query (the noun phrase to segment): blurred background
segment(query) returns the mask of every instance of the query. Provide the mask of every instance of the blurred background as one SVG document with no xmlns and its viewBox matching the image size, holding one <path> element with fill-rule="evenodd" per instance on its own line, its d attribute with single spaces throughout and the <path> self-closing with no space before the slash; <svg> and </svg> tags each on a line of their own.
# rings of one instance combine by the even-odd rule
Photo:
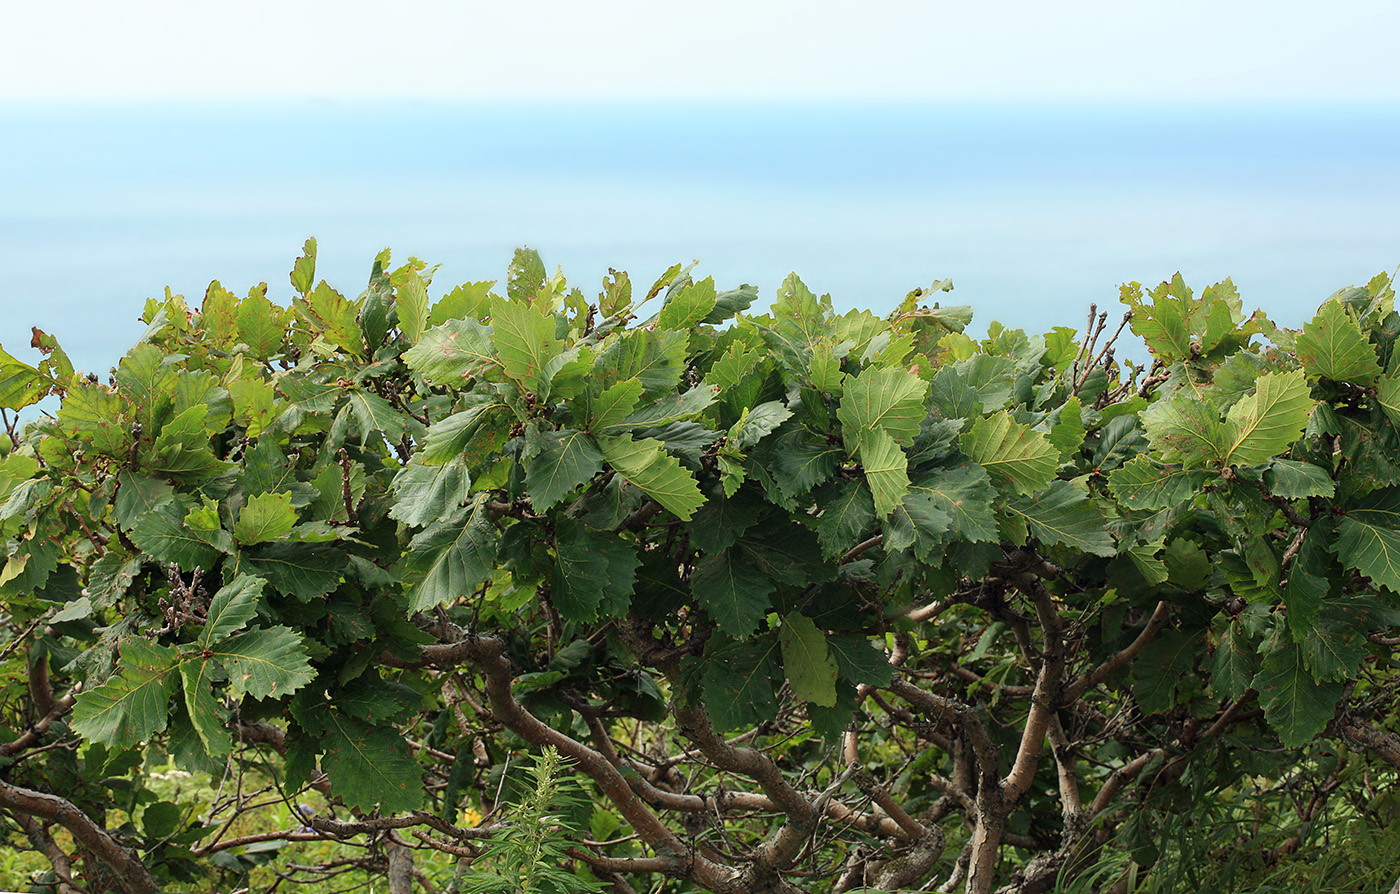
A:
<svg viewBox="0 0 1400 894">
<path fill-rule="evenodd" d="M 672 263 L 694 261 L 723 288 L 751 282 L 767 297 L 790 270 L 837 305 L 886 312 L 910 289 L 950 276 L 957 288 L 944 302 L 973 304 L 977 332 L 993 319 L 1040 332 L 1058 324 L 1082 328 L 1090 301 L 1117 313 L 1117 284 L 1134 279 L 1152 285 L 1180 270 L 1196 289 L 1232 276 L 1246 303 L 1295 328 L 1333 291 L 1400 264 L 1400 3 L 1342 0 L 1324 7 L 1296 2 L 952 2 L 875 0 L 864 5 L 720 0 L 699 6 L 539 0 L 487 7 L 469 2 L 250 2 L 232 4 L 81 1 L 8 10 L 10 40 L 0 76 L 0 345 L 29 361 L 30 325 L 56 334 L 79 366 L 104 373 L 140 334 L 143 302 L 170 287 L 197 306 L 211 279 L 239 292 L 265 280 L 275 301 L 290 300 L 287 272 L 308 235 L 320 242 L 319 276 L 354 298 L 380 248 L 439 264 L 433 294 L 464 280 L 502 278 L 513 247 L 528 244 L 590 295 L 611 266 L 646 284 Z"/>
</svg>

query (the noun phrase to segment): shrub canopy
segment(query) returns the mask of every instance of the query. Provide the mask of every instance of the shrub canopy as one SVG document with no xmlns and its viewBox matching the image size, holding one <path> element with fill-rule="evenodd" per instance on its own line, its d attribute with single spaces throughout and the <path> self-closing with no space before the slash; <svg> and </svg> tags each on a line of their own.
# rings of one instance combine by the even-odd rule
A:
<svg viewBox="0 0 1400 894">
<path fill-rule="evenodd" d="M 524 752 L 556 748 L 584 788 L 554 856 L 615 889 L 738 892 L 900 890 L 941 875 L 973 892 L 1044 890 L 1121 845 L 1152 866 L 1154 821 L 1253 776 L 1300 766 L 1329 740 L 1400 767 L 1390 698 L 1400 601 L 1400 323 L 1387 277 L 1333 295 L 1299 332 L 1246 313 L 1228 280 L 1196 295 L 1181 280 L 1121 290 L 1149 363 L 1118 362 L 1106 314 L 1037 337 L 995 324 L 981 341 L 964 334 L 972 311 L 929 302 L 951 283 L 913 292 L 888 316 L 836 310 L 792 275 L 762 315 L 751 287 L 725 291 L 674 266 L 643 295 L 615 271 L 592 301 L 521 249 L 504 284 L 469 282 L 430 299 L 431 269 L 378 256 L 367 289 L 353 301 L 315 277 L 315 242 L 293 268 L 291 308 L 272 303 L 263 284 L 241 298 L 214 282 L 196 311 L 178 295 L 146 304 L 147 331 L 106 380 L 75 371 L 54 339 L 35 329 L 36 366 L 0 352 L 0 404 L 14 411 L 56 394 L 60 405 L 18 431 L 0 469 L 7 678 L 0 805 L 55 871 L 94 890 L 198 889 L 210 860 L 227 871 L 252 845 L 320 838 L 368 841 L 411 868 L 410 845 L 466 864 L 509 817 L 491 816 Z M 231 818 L 317 790 L 329 801 L 305 825 L 254 841 L 154 790 L 143 772 L 166 755 L 187 771 L 265 774 L 267 791 L 220 807 Z"/>
</svg>

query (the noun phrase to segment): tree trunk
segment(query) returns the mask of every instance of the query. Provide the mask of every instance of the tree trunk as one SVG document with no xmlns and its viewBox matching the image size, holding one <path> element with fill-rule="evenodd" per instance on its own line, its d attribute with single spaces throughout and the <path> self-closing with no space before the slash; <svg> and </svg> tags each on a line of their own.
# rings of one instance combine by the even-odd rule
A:
<svg viewBox="0 0 1400 894">
<path fill-rule="evenodd" d="M 412 851 L 397 841 L 391 834 L 386 840 L 386 852 L 388 859 L 388 876 L 389 894 L 411 894 L 413 877 L 413 860 Z"/>
</svg>

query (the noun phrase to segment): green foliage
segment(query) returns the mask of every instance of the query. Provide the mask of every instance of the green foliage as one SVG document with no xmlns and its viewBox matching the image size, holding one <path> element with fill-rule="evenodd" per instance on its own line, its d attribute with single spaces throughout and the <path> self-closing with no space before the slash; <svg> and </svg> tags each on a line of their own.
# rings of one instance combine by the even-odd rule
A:
<svg viewBox="0 0 1400 894">
<path fill-rule="evenodd" d="M 723 291 L 675 266 L 644 294 L 615 272 L 592 303 L 527 249 L 516 254 L 501 295 L 491 282 L 464 283 L 433 300 L 432 271 L 415 259 L 394 270 L 382 253 L 357 299 L 316 280 L 314 239 L 292 269 L 289 310 L 255 289 L 244 299 L 214 283 L 197 312 L 173 294 L 147 307 L 148 330 L 105 385 L 76 371 L 46 335 L 34 366 L 0 352 L 0 405 L 16 411 L 58 394 L 57 414 L 31 422 L 0 463 L 1 586 L 18 646 L 3 653 L 14 678 L 72 691 L 14 773 L 92 806 L 129 790 L 146 856 L 170 880 L 194 869 L 200 823 L 116 782 L 109 766 L 167 755 L 191 772 L 234 772 L 259 759 L 286 798 L 317 785 L 356 819 L 445 817 L 443 849 L 484 848 L 456 890 L 594 891 L 591 870 L 624 874 L 639 891 L 652 866 L 689 884 L 739 888 L 766 873 L 796 872 L 797 850 L 770 866 L 811 822 L 792 802 L 827 788 L 841 832 L 810 841 L 825 866 L 884 849 L 871 878 L 907 865 L 910 823 L 929 821 L 953 842 L 978 794 L 940 800 L 967 780 L 1026 779 L 997 803 L 1019 843 L 1058 840 L 1063 816 L 1041 740 L 1047 734 L 1085 792 L 1195 787 L 1193 799 L 1229 788 L 1256 751 L 1286 762 L 1384 701 L 1400 588 L 1400 323 L 1386 279 L 1333 296 L 1299 334 L 1245 313 L 1228 280 L 1196 295 L 1180 280 L 1122 293 L 1154 365 L 1127 369 L 1066 328 L 1037 337 L 993 323 L 981 341 L 964 333 L 971 311 L 928 305 L 918 290 L 886 317 L 835 308 L 791 275 L 768 312 L 751 312 L 755 289 Z M 572 790 L 557 752 L 544 748 L 528 791 L 478 836 L 456 823 L 500 808 L 514 751 L 549 744 L 570 748 L 584 782 Z M 843 793 L 850 748 L 886 795 L 906 803 L 909 823 L 881 820 Z M 11 742 L 45 715 L 27 685 L 4 694 Z M 1153 863 L 1151 829 L 1107 812 L 1092 821 L 1122 825 L 1133 859 Z"/>
</svg>

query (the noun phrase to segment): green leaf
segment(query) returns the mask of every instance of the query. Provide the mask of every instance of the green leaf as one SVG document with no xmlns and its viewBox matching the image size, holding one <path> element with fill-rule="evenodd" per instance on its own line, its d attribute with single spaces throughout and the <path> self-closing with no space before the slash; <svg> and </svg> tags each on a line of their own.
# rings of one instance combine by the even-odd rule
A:
<svg viewBox="0 0 1400 894">
<path fill-rule="evenodd" d="M 1162 464 L 1145 455 L 1138 455 L 1108 475 L 1108 489 L 1125 508 L 1141 510 L 1162 510 L 1178 505 L 1197 493 L 1204 482 L 1204 473 L 1174 464 Z"/>
<path fill-rule="evenodd" d="M 303 603 L 321 597 L 335 589 L 339 584 L 346 562 L 345 554 L 335 547 L 319 544 L 277 542 L 263 546 L 255 554 L 241 553 L 239 557 L 239 570 L 266 578 L 279 592 L 293 596 Z"/>
<path fill-rule="evenodd" d="M 1086 430 L 1081 416 L 1082 406 L 1078 396 L 1072 396 L 1060 410 L 1049 432 L 1049 439 L 1060 451 L 1061 460 L 1067 459 L 1077 453 L 1083 445 L 1086 435 Z"/>
<path fill-rule="evenodd" d="M 722 732 L 751 727 L 776 716 L 778 710 L 773 681 L 778 672 L 776 656 L 780 648 L 775 635 L 766 634 L 750 642 L 730 643 L 716 650 L 704 663 L 702 674 L 702 690 L 707 710 L 714 727 Z"/>
<path fill-rule="evenodd" d="M 1201 645 L 1201 635 L 1197 633 L 1167 630 L 1163 632 L 1143 649 L 1137 660 L 1132 663 L 1133 689 L 1134 696 L 1143 712 L 1150 714 L 1168 710 L 1175 703 L 1175 690 L 1178 683 L 1192 675 L 1192 668 Z"/>
<path fill-rule="evenodd" d="M 1377 401 L 1386 415 L 1395 425 L 1400 426 L 1400 366 L 1397 366 L 1390 375 L 1380 380 L 1377 386 Z"/>
<path fill-rule="evenodd" d="M 1265 478 L 1271 492 L 1276 496 L 1292 499 L 1297 499 L 1316 496 L 1332 497 L 1335 492 L 1335 482 L 1326 470 L 1310 463 L 1284 459 L 1275 459 L 1270 465 Z"/>
<path fill-rule="evenodd" d="M 165 728 L 169 712 L 168 704 L 176 686 L 176 648 L 150 643 L 138 637 L 121 642 L 122 655 L 117 674 L 101 686 L 78 695 L 75 703 L 72 726 L 85 740 L 102 743 L 113 751 L 138 745 Z"/>
<path fill-rule="evenodd" d="M 365 350 L 364 342 L 359 325 L 357 310 L 353 304 L 322 280 L 310 294 L 303 298 L 294 299 L 293 305 L 308 323 L 328 340 L 355 356 L 360 356 Z"/>
<path fill-rule="evenodd" d="M 0 348 L 0 407 L 14 410 L 18 410 L 36 403 L 53 391 L 56 384 L 49 376 L 43 374 L 36 368 L 18 360 Z"/>
<path fill-rule="evenodd" d="M 886 653 L 865 637 L 852 635 L 827 636 L 827 644 L 836 663 L 840 676 L 851 683 L 885 687 L 891 684 L 894 668 L 890 665 Z"/>
<path fill-rule="evenodd" d="M 863 442 L 866 436 L 879 430 L 898 445 L 909 445 L 919 433 L 919 425 L 925 414 L 925 400 L 930 386 L 926 381 L 899 368 L 887 369 L 868 369 L 844 382 L 843 395 L 837 413 L 848 449 Z"/>
<path fill-rule="evenodd" d="M 1316 737 L 1333 717 L 1336 705 L 1342 694 L 1343 684 L 1336 682 L 1316 683 L 1306 669 L 1299 649 L 1291 645 L 1264 657 L 1260 670 L 1253 682 L 1266 716 L 1286 748 L 1299 748 Z"/>
<path fill-rule="evenodd" d="M 1345 567 L 1359 571 L 1377 583 L 1394 592 L 1400 592 L 1400 528 L 1379 525 L 1361 518 L 1347 517 L 1338 524 L 1338 535 L 1332 550 Z"/>
<path fill-rule="evenodd" d="M 1212 686 L 1220 696 L 1233 699 L 1240 699 L 1250 687 L 1258 671 L 1259 661 L 1257 651 L 1240 621 L 1236 620 L 1230 623 L 1211 659 Z"/>
<path fill-rule="evenodd" d="M 391 517 L 407 525 L 420 527 L 452 515 L 470 498 L 471 481 L 464 460 L 459 456 L 437 466 L 423 464 L 421 454 L 397 472 L 391 487 L 396 500 L 389 513 Z"/>
<path fill-rule="evenodd" d="M 1380 377 L 1382 372 L 1374 347 L 1363 332 L 1355 314 L 1339 300 L 1333 299 L 1323 304 L 1314 318 L 1305 324 L 1296 341 L 1297 355 L 1308 375 L 1367 386 Z"/>
<path fill-rule="evenodd" d="M 728 548 L 757 522 L 766 504 L 761 500 L 747 492 L 728 497 L 710 500 L 686 525 L 693 545 L 708 553 L 715 553 Z"/>
<path fill-rule="evenodd" d="M 191 483 L 200 483 L 225 471 L 231 465 L 215 457 L 210 447 L 210 435 L 205 427 L 206 407 L 190 407 L 164 425 L 156 439 L 150 464 L 152 468 Z"/>
<path fill-rule="evenodd" d="M 1163 548 L 1163 540 L 1160 538 L 1149 543 L 1140 543 L 1122 551 L 1121 556 L 1130 563 L 1148 586 L 1156 586 L 1166 581 L 1169 577 L 1169 572 L 1164 561 L 1155 555 Z"/>
<path fill-rule="evenodd" d="M 197 659 L 181 662 L 179 669 L 185 705 L 191 723 L 207 755 L 217 761 L 222 761 L 232 750 L 231 736 L 225 726 L 229 713 L 215 696 L 211 688 L 217 665 L 214 661 Z"/>
<path fill-rule="evenodd" d="M 315 281 L 315 271 L 317 252 L 317 243 L 315 237 L 305 240 L 302 256 L 298 257 L 289 276 L 292 287 L 300 294 L 305 295 L 310 292 Z"/>
<path fill-rule="evenodd" d="M 322 768 L 330 778 L 332 790 L 348 807 L 369 811 L 377 804 L 384 815 L 419 809 L 423 803 L 422 772 L 409 753 L 402 735 L 392 727 L 374 726 L 336 711 L 327 711 L 323 743 Z"/>
<path fill-rule="evenodd" d="M 371 432 L 379 432 L 391 443 L 398 443 L 406 432 L 407 420 L 406 415 L 394 408 L 385 398 L 362 389 L 351 390 L 348 396 L 348 403 L 363 433 L 367 435 Z"/>
<path fill-rule="evenodd" d="M 802 428 L 795 428 L 760 444 L 750 453 L 751 465 L 761 467 L 761 472 L 768 474 L 785 497 L 790 500 L 808 492 L 815 486 L 829 479 L 841 463 L 844 455 L 839 445 L 815 440 Z"/>
<path fill-rule="evenodd" d="M 1123 299 L 1132 310 L 1130 329 L 1146 342 L 1154 355 L 1169 360 L 1189 357 L 1191 352 L 1191 338 L 1188 318 L 1192 304 L 1191 293 L 1178 272 L 1174 278 L 1171 288 L 1154 290 L 1152 303 L 1146 303 L 1139 297 L 1125 290 Z"/>
<path fill-rule="evenodd" d="M 929 559 L 934 549 L 942 544 L 942 535 L 950 528 L 953 518 L 942 506 L 941 501 L 926 493 L 911 490 L 890 517 L 884 528 L 884 538 L 882 545 L 886 553 L 902 551 L 912 545 L 915 549 L 915 555 L 922 561 Z"/>
<path fill-rule="evenodd" d="M 934 507 L 949 517 L 949 527 L 969 542 L 988 542 L 997 540 L 996 524 L 992 509 L 992 502 L 996 495 L 987 472 L 983 467 L 969 463 L 962 463 L 955 467 L 926 471 L 915 476 L 906 505 L 911 500 L 927 500 Z"/>
<path fill-rule="evenodd" d="M 1153 447 L 1159 452 L 1161 459 L 1171 462 L 1180 462 L 1187 469 L 1218 461 L 1227 454 L 1230 444 L 1225 426 L 1221 422 L 1217 411 L 1213 405 L 1196 397 L 1178 393 L 1168 399 L 1158 400 L 1142 413 L 1141 419 Z"/>
<path fill-rule="evenodd" d="M 632 413 L 643 392 L 643 384 L 637 380 L 627 380 L 615 384 L 607 388 L 596 398 L 591 401 L 589 426 L 590 431 L 599 434 L 616 433 L 625 430 L 628 426 L 625 421 Z"/>
<path fill-rule="evenodd" d="M 402 355 L 402 362 L 432 385 L 460 386 L 467 379 L 501 369 L 501 361 L 497 359 L 492 341 L 492 330 L 473 319 L 451 320 L 424 333 L 416 345 Z"/>
<path fill-rule="evenodd" d="M 141 569 L 142 561 L 138 558 L 129 558 L 116 550 L 110 548 L 107 553 L 93 563 L 89 572 L 87 590 L 90 598 L 95 606 L 99 608 L 110 606 L 126 593 Z"/>
<path fill-rule="evenodd" d="M 240 512 L 233 529 L 233 535 L 240 545 L 246 546 L 282 538 L 297 525 L 297 512 L 292 506 L 292 496 L 287 493 L 264 493 L 250 497 Z"/>
<path fill-rule="evenodd" d="M 432 307 L 428 323 L 432 326 L 439 326 L 451 319 L 478 319 L 486 316 L 489 312 L 489 293 L 497 281 L 466 282 L 455 287 Z"/>
<path fill-rule="evenodd" d="M 506 375 L 517 381 L 522 388 L 543 398 L 548 396 L 550 381 L 546 373 L 551 361 L 563 351 L 563 343 L 555 339 L 555 322 L 553 313 L 537 309 L 527 304 L 491 296 L 491 313 L 492 337 Z"/>
<path fill-rule="evenodd" d="M 687 330 L 705 318 L 715 308 L 717 295 L 713 279 L 708 277 L 699 283 L 693 283 L 670 295 L 658 315 L 656 326 L 661 329 Z"/>
<path fill-rule="evenodd" d="M 1034 536 L 1043 543 L 1067 546 L 1080 551 L 1102 556 L 1114 556 L 1117 551 L 1113 538 L 1107 529 L 1103 515 L 1085 493 L 1069 481 L 1059 480 L 1033 498 L 1011 497 L 1006 501 L 1006 511 L 1013 516 L 1023 519 Z"/>
<path fill-rule="evenodd" d="M 212 545 L 208 536 L 192 530 L 183 522 L 184 512 L 176 503 L 168 503 L 141 517 L 131 531 L 131 540 L 146 553 L 162 564 L 173 563 L 187 571 L 197 568 L 212 570 L 220 555 L 219 550 Z"/>
<path fill-rule="evenodd" d="M 907 472 L 907 458 L 901 447 L 884 429 L 877 428 L 862 432 L 859 444 L 859 452 L 866 479 L 871 491 L 876 512 L 882 518 L 888 516 L 902 501 L 909 490 L 910 481 Z"/>
<path fill-rule="evenodd" d="M 308 656 L 301 637 L 285 626 L 249 630 L 207 647 L 213 658 L 220 661 L 228 671 L 230 689 L 235 697 L 246 693 L 256 698 L 278 698 L 293 693 L 315 677 L 315 672 L 308 663 Z"/>
<path fill-rule="evenodd" d="M 541 257 L 536 250 L 523 247 L 515 250 L 513 257 L 507 272 L 507 295 L 511 300 L 527 303 L 533 300 L 544 285 L 546 273 Z"/>
<path fill-rule="evenodd" d="M 81 380 L 69 387 L 57 414 L 65 429 L 72 432 L 75 437 L 91 443 L 94 451 L 110 456 L 128 458 L 132 438 L 129 418 L 126 414 L 125 404 L 119 396 L 101 384 L 91 384 Z"/>
<path fill-rule="evenodd" d="M 859 537 L 875 523 L 875 509 L 871 493 L 867 485 L 859 481 L 847 481 L 834 486 L 831 498 L 818 501 L 821 508 L 820 515 L 810 523 L 818 536 L 824 556 L 831 558 L 839 557 L 856 545 Z"/>
<path fill-rule="evenodd" d="M 744 638 L 751 634 L 768 612 L 771 594 L 776 590 L 774 583 L 756 570 L 732 548 L 723 552 L 709 555 L 700 560 L 691 576 L 691 589 L 698 602 L 706 609 L 722 631 L 737 639 Z"/>
<path fill-rule="evenodd" d="M 145 516 L 161 506 L 174 501 L 174 489 L 164 481 L 124 469 L 118 477 L 118 489 L 113 504 L 113 517 L 120 527 L 129 530 Z"/>
<path fill-rule="evenodd" d="M 656 394 L 675 390 L 685 367 L 689 333 L 666 330 L 634 329 L 625 332 L 612 347 L 599 358 L 598 371 L 605 384 L 634 379 L 640 381 L 646 394 Z"/>
<path fill-rule="evenodd" d="M 329 696 L 337 712 L 348 714 L 371 723 L 398 722 L 408 719 L 412 712 L 423 704 L 423 696 L 411 686 L 381 678 L 377 672 L 370 670 L 345 688 L 334 692 Z"/>
<path fill-rule="evenodd" d="M 1011 489 L 1020 494 L 1031 494 L 1044 488 L 1054 476 L 1058 466 L 1059 451 L 1049 439 L 1027 426 L 1014 422 L 1009 413 L 1000 412 L 991 416 L 977 419 L 961 437 L 961 445 L 964 453 L 988 472 L 999 487 Z"/>
<path fill-rule="evenodd" d="M 238 339 L 248 346 L 253 356 L 259 359 L 267 359 L 280 352 L 286 333 L 286 311 L 270 302 L 262 290 L 255 289 L 238 305 L 237 316 Z"/>
<path fill-rule="evenodd" d="M 427 327 L 430 310 L 426 284 L 418 272 L 410 269 L 405 272 L 402 282 L 397 289 L 397 305 L 399 326 L 410 345 L 417 344 Z"/>
<path fill-rule="evenodd" d="M 276 416 L 275 392 L 272 385 L 259 378 L 243 378 L 229 383 L 228 393 L 234 407 L 234 418 L 246 428 L 246 437 L 253 438 L 258 437 Z"/>
<path fill-rule="evenodd" d="M 716 399 L 716 389 L 712 386 L 701 384 L 681 394 L 669 395 L 657 400 L 629 415 L 623 422 L 623 427 L 630 428 L 660 425 L 694 417 L 714 403 Z"/>
<path fill-rule="evenodd" d="M 940 367 L 931 381 L 930 406 L 946 419 L 960 419 L 969 418 L 981 414 L 984 408 L 978 392 L 971 384 L 967 382 L 954 363 Z"/>
<path fill-rule="evenodd" d="M 689 520 L 705 500 L 692 474 L 681 466 L 675 458 L 666 453 L 661 442 L 649 438 L 639 439 L 627 438 L 600 438 L 600 446 L 607 461 L 621 475 L 669 511 L 684 520 Z"/>
<path fill-rule="evenodd" d="M 206 614 L 205 625 L 196 643 L 200 649 L 207 649 L 213 643 L 225 639 L 243 627 L 256 615 L 257 605 L 265 583 L 262 579 L 246 574 L 238 576 L 218 590 L 212 598 Z"/>
<path fill-rule="evenodd" d="M 962 382 L 974 390 L 982 409 L 977 412 L 998 410 L 1004 407 L 1012 396 L 1016 371 L 1014 361 L 1006 357 L 999 357 L 986 354 L 979 354 L 954 364 Z"/>
<path fill-rule="evenodd" d="M 588 623 L 598 617 L 609 618 L 626 615 L 641 559 L 635 546 L 611 532 L 594 532 L 581 522 L 571 519 L 562 519 L 556 528 L 555 544 L 556 562 L 550 594 L 553 603 L 565 619 Z"/>
<path fill-rule="evenodd" d="M 493 572 L 499 536 L 486 508 L 487 496 L 482 494 L 462 521 L 435 523 L 414 538 L 404 564 L 410 579 L 418 582 L 411 588 L 409 613 L 427 610 L 439 605 L 448 604 L 475 591 L 480 584 L 490 579 Z"/>
<path fill-rule="evenodd" d="M 1240 400 L 1227 412 L 1225 448 L 1221 459 L 1229 465 L 1252 465 L 1261 463 L 1287 450 L 1303 433 L 1314 404 L 1303 370 L 1288 373 L 1271 373 L 1260 376 L 1256 383 L 1256 393 Z"/>
<path fill-rule="evenodd" d="M 781 424 L 793 415 L 790 409 L 782 401 L 769 401 L 752 408 L 746 408 L 740 418 L 731 428 L 728 434 L 729 443 L 739 449 L 746 449 L 754 445 L 777 429 Z"/>
<path fill-rule="evenodd" d="M 494 402 L 482 402 L 439 420 L 428 428 L 420 457 L 423 462 L 432 465 L 443 464 L 455 459 L 464 459 L 470 467 L 498 448 L 504 440 L 505 432 L 492 417 L 509 413 L 504 404 Z"/>
<path fill-rule="evenodd" d="M 542 447 L 526 464 L 526 488 L 532 504 L 538 512 L 547 511 L 574 489 L 592 479 L 602 468 L 604 456 L 594 445 L 590 438 L 582 432 L 566 429 L 558 431 L 547 431 L 542 434 Z"/>
<path fill-rule="evenodd" d="M 1308 628 L 1299 644 L 1307 666 L 1314 680 L 1319 682 L 1352 680 L 1369 653 L 1369 645 L 1363 631 L 1358 630 L 1344 614 L 1324 611 Z M 1294 583 L 1290 580 L 1290 590 Z"/>
<path fill-rule="evenodd" d="M 806 616 L 798 612 L 785 614 L 779 636 L 784 669 L 794 697 L 825 707 L 834 707 L 836 696 L 835 685 L 838 664 L 828 648 L 826 635 Z"/>
<path fill-rule="evenodd" d="M 841 683 L 836 686 L 836 698 L 834 706 L 827 708 L 808 702 L 805 707 L 812 730 L 816 733 L 830 746 L 839 746 L 846 731 L 852 728 L 851 724 L 856 708 L 856 695 L 854 687 L 846 683 Z"/>
</svg>

